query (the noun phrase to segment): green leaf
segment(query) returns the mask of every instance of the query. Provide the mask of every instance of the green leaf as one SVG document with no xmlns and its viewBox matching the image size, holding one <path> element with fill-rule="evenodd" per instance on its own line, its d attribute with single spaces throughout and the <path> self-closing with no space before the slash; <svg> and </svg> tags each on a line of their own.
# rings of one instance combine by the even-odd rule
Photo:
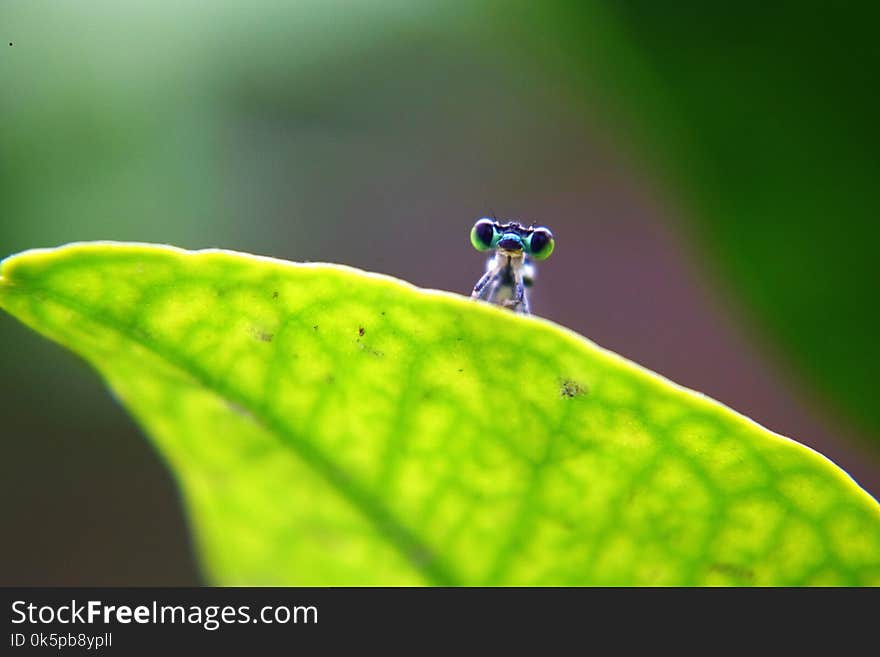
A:
<svg viewBox="0 0 880 657">
<path fill-rule="evenodd" d="M 880 584 L 880 506 L 842 471 L 816 452 L 761 427 L 710 399 L 671 383 L 545 320 L 523 317 L 451 294 L 420 290 L 397 280 L 335 265 L 297 264 L 223 251 L 188 252 L 164 246 L 88 243 L 24 253 L 2 261 L 0 305 L 28 325 L 80 354 L 98 370 L 155 443 L 179 479 L 208 577 L 220 584 L 753 584 L 757 585 Z"/>
</svg>

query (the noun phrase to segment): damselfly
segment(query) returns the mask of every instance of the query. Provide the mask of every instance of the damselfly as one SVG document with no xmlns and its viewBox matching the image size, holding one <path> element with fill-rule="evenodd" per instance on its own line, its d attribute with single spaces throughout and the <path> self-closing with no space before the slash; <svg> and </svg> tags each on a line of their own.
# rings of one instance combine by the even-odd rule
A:
<svg viewBox="0 0 880 657">
<path fill-rule="evenodd" d="M 516 222 L 502 223 L 494 219 L 480 218 L 471 229 L 471 243 L 478 251 L 491 253 L 486 266 L 486 271 L 476 284 L 472 293 L 472 298 L 485 300 L 506 307 L 523 314 L 530 314 L 528 298 L 526 289 L 532 286 L 535 276 L 533 260 L 544 260 L 550 256 L 556 246 L 553 234 L 545 227 L 526 227 Z"/>
</svg>

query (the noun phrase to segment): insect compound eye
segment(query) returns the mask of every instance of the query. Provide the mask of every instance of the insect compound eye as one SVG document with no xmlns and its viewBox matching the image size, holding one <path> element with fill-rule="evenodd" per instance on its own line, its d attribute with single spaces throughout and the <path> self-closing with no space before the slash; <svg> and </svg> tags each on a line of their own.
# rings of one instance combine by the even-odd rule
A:
<svg viewBox="0 0 880 657">
<path fill-rule="evenodd" d="M 543 227 L 539 227 L 534 230 L 529 238 L 529 250 L 531 255 L 536 259 L 543 260 L 549 257 L 552 253 L 555 247 L 555 241 L 553 235 L 549 229 Z"/>
<path fill-rule="evenodd" d="M 496 231 L 493 220 L 482 218 L 475 223 L 470 234 L 472 244 L 477 251 L 487 251 L 493 248 L 496 237 Z"/>
</svg>

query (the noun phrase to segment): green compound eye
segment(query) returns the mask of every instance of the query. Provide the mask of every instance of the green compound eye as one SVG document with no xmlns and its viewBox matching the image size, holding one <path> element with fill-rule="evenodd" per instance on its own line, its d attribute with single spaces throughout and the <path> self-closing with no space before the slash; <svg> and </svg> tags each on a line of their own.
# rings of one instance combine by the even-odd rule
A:
<svg viewBox="0 0 880 657">
<path fill-rule="evenodd" d="M 486 218 L 482 218 L 475 223 L 470 234 L 472 244 L 477 251 L 487 251 L 493 248 L 497 239 L 497 232 L 493 221 Z"/>
<path fill-rule="evenodd" d="M 534 230 L 527 240 L 529 253 L 537 260 L 543 260 L 548 258 L 552 253 L 555 247 L 555 241 L 553 235 L 549 229 L 542 227 L 534 229 Z"/>
</svg>

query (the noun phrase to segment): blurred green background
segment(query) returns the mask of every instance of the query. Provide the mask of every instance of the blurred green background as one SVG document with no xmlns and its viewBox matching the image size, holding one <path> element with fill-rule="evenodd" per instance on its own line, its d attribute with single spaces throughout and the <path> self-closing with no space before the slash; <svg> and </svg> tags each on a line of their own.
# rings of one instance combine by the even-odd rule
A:
<svg viewBox="0 0 880 657">
<path fill-rule="evenodd" d="M 147 2 L 3 0 L 0 11 L 0 257 L 25 249 L 98 239 L 162 242 L 190 248 L 221 247 L 289 259 L 340 262 L 401 277 L 419 285 L 468 293 L 483 266 L 467 239 L 472 220 L 486 214 L 549 225 L 557 235 L 557 251 L 541 268 L 532 299 L 535 311 L 828 455 L 874 495 L 880 494 L 880 405 L 875 403 L 872 376 L 880 364 L 877 263 L 880 95 L 875 9 L 867 3 L 535 2 L 272 2 Z M 188 584 L 200 581 L 174 483 L 152 448 L 90 370 L 73 356 L 0 314 L 0 522 L 0 584 Z"/>
</svg>

